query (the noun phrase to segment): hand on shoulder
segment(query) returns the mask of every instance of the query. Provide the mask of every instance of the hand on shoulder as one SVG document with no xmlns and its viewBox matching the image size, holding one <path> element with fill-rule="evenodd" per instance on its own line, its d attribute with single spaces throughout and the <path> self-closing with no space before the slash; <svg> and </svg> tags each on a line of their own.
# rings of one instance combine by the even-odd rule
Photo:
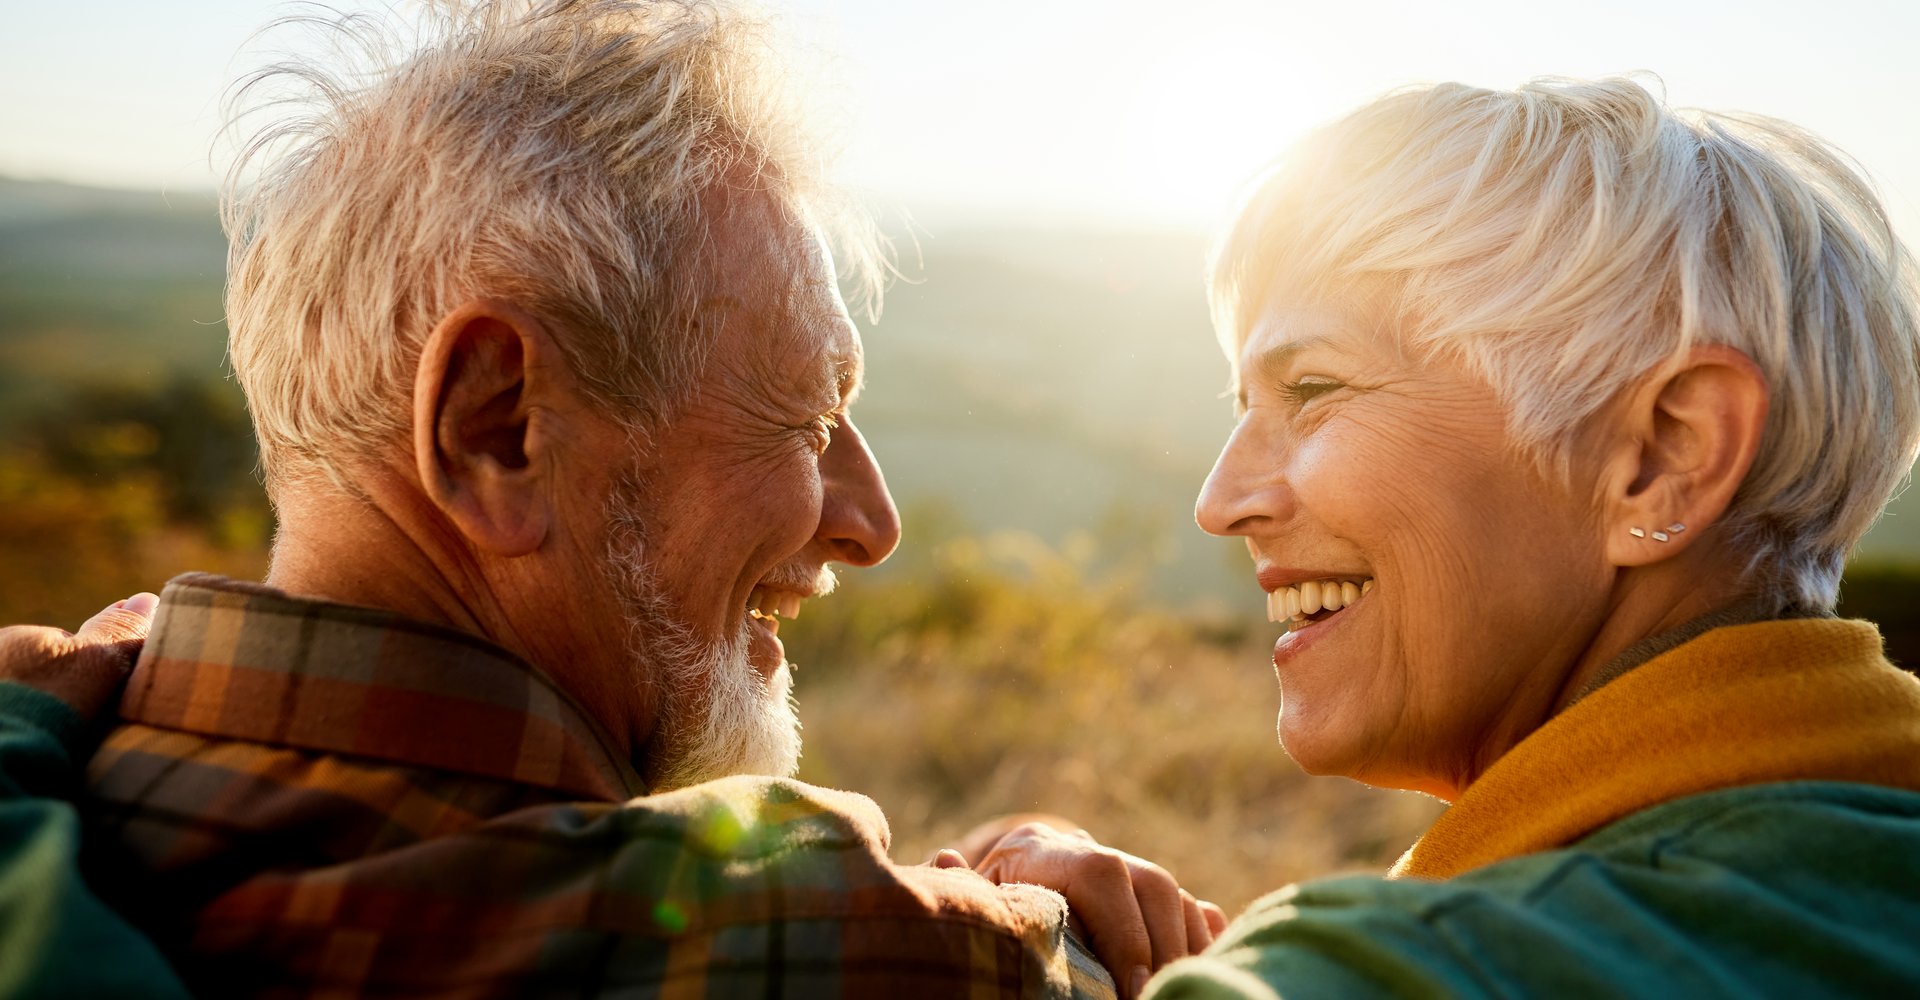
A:
<svg viewBox="0 0 1920 1000">
<path fill-rule="evenodd" d="M 85 718 L 92 719 L 113 706 L 143 644 L 158 597 L 150 593 L 141 593 L 105 608 L 72 633 L 53 627 L 19 625 L 0 628 L 0 680 L 29 686 L 60 699 Z"/>
<path fill-rule="evenodd" d="M 995 883 L 1029 883 L 1054 889 L 1065 897 L 1073 915 L 1087 933 L 1094 952 L 1113 973 L 1125 996 L 1135 996 L 1150 973 L 1177 959 L 1203 950 L 1226 925 L 1224 913 L 1215 904 L 1195 899 L 1164 867 L 1099 843 L 1085 831 L 1057 817 L 1020 816 L 984 824 L 962 839 L 964 844 L 984 853 L 973 869 Z M 966 863 L 965 851 L 945 850 L 933 862 L 944 868 Z"/>
</svg>

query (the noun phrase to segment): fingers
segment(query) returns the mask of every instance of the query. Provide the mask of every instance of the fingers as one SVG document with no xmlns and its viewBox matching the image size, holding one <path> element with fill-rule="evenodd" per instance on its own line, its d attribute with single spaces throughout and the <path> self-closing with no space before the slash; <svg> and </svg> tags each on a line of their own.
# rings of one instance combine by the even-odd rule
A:
<svg viewBox="0 0 1920 1000">
<path fill-rule="evenodd" d="M 158 599 L 151 594 L 139 594 L 108 607 L 88 620 L 77 633 L 35 626 L 14 626 L 0 629 L 0 678 L 39 689 L 63 701 L 83 717 L 93 718 L 114 705 L 147 631 L 148 622 Z"/>
<path fill-rule="evenodd" d="M 1205 918 L 1212 937 L 1217 939 L 1225 930 L 1228 922 L 1223 910 L 1215 904 L 1205 900 L 1199 901 L 1199 905 Z"/>
<path fill-rule="evenodd" d="M 143 592 L 108 607 L 90 618 L 75 634 L 76 638 L 86 641 L 90 644 L 117 644 L 145 640 L 152 614 L 159 600 L 156 595 Z"/>
<path fill-rule="evenodd" d="M 1187 942 L 1190 953 L 1197 954 L 1211 944 L 1214 935 L 1201 908 L 1201 903 L 1183 888 L 1180 892 L 1186 929 Z"/>
<path fill-rule="evenodd" d="M 1158 866 L 1142 860 L 1129 858 L 1128 868 L 1134 895 L 1151 942 L 1152 968 L 1157 969 L 1174 960 L 1189 954 L 1187 924 L 1182 892 L 1173 877 Z"/>
<path fill-rule="evenodd" d="M 1074 862 L 1068 882 L 1060 888 L 1073 911 L 1079 914 L 1088 931 L 1095 954 L 1112 971 L 1126 998 L 1135 996 L 1154 965 L 1154 944 L 1135 892 L 1128 863 L 1116 853 L 1085 853 Z"/>
</svg>

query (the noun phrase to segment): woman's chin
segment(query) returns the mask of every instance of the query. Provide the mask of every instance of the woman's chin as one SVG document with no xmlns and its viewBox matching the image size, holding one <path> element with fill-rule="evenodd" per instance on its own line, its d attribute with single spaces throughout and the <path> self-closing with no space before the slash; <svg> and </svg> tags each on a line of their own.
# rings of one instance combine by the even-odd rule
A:
<svg viewBox="0 0 1920 1000">
<path fill-rule="evenodd" d="M 1377 787 L 1429 792 L 1444 785 L 1422 767 L 1423 761 L 1409 761 L 1406 749 L 1392 746 L 1393 726 L 1382 719 L 1378 725 L 1370 724 L 1373 720 L 1346 718 L 1312 712 L 1297 699 L 1290 706 L 1283 694 L 1283 704 L 1276 727 L 1282 748 L 1304 773 L 1320 777 L 1343 777 Z"/>
<path fill-rule="evenodd" d="M 1283 749 L 1299 768 L 1308 775 L 1355 777 L 1353 771 L 1364 758 L 1354 740 L 1330 729 L 1325 719 L 1315 717 L 1311 712 L 1296 709 L 1283 696 L 1283 703 L 1277 723 L 1279 741 Z"/>
</svg>

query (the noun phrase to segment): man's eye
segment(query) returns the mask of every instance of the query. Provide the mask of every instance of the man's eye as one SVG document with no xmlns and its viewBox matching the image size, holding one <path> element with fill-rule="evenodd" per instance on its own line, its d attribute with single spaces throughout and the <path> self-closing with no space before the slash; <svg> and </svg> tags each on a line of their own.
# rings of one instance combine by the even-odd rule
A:
<svg viewBox="0 0 1920 1000">
<path fill-rule="evenodd" d="M 1344 387 L 1345 384 L 1335 379 L 1318 376 L 1308 376 L 1298 381 L 1282 383 L 1279 388 L 1282 395 L 1290 402 L 1296 405 L 1301 405 L 1317 397 Z"/>
<path fill-rule="evenodd" d="M 828 413 L 817 417 L 806 426 L 806 430 L 812 435 L 816 452 L 824 453 L 831 442 L 832 431 L 838 427 L 839 423 L 834 414 Z"/>
</svg>

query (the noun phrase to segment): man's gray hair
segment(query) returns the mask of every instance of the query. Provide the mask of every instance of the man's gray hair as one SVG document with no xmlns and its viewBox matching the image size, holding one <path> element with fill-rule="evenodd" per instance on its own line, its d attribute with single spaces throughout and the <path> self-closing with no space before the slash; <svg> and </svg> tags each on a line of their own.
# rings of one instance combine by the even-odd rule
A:
<svg viewBox="0 0 1920 1000">
<path fill-rule="evenodd" d="M 842 271 L 876 294 L 882 260 L 870 223 L 822 184 L 819 150 L 765 20 L 714 0 L 489 0 L 431 4 L 417 25 L 353 15 L 316 19 L 344 66 L 292 61 L 258 72 L 235 91 L 236 124 L 260 109 L 297 108 L 256 134 L 232 168 L 224 217 L 231 241 L 227 303 L 231 360 L 252 412 L 271 493 L 318 475 L 351 490 L 351 456 L 386 453 L 409 432 L 414 369 L 426 336 L 447 312 L 477 295 L 509 299 L 554 328 L 566 360 L 597 404 L 636 428 L 665 418 L 690 395 L 706 356 L 695 309 L 709 295 L 703 258 L 716 184 L 765 192 L 789 215 L 839 238 Z"/>
<path fill-rule="evenodd" d="M 1511 92 L 1447 84 L 1398 93 L 1364 107 L 1317 134 L 1257 185 L 1213 262 L 1213 297 L 1218 329 L 1231 358 L 1265 312 L 1289 299 L 1358 294 L 1385 299 L 1402 341 L 1415 352 L 1446 352 L 1485 377 L 1510 409 L 1510 428 L 1544 470 L 1564 476 L 1578 429 L 1625 386 L 1697 344 L 1729 345 L 1750 357 L 1765 374 L 1772 401 L 1759 455 L 1721 522 L 1751 559 L 1758 587 L 1797 605 L 1831 608 L 1846 557 L 1906 476 L 1920 445 L 1920 350 L 1914 268 L 1869 184 L 1841 153 L 1788 123 L 1752 116 L 1676 112 L 1635 81 L 1541 80 Z"/>
</svg>

